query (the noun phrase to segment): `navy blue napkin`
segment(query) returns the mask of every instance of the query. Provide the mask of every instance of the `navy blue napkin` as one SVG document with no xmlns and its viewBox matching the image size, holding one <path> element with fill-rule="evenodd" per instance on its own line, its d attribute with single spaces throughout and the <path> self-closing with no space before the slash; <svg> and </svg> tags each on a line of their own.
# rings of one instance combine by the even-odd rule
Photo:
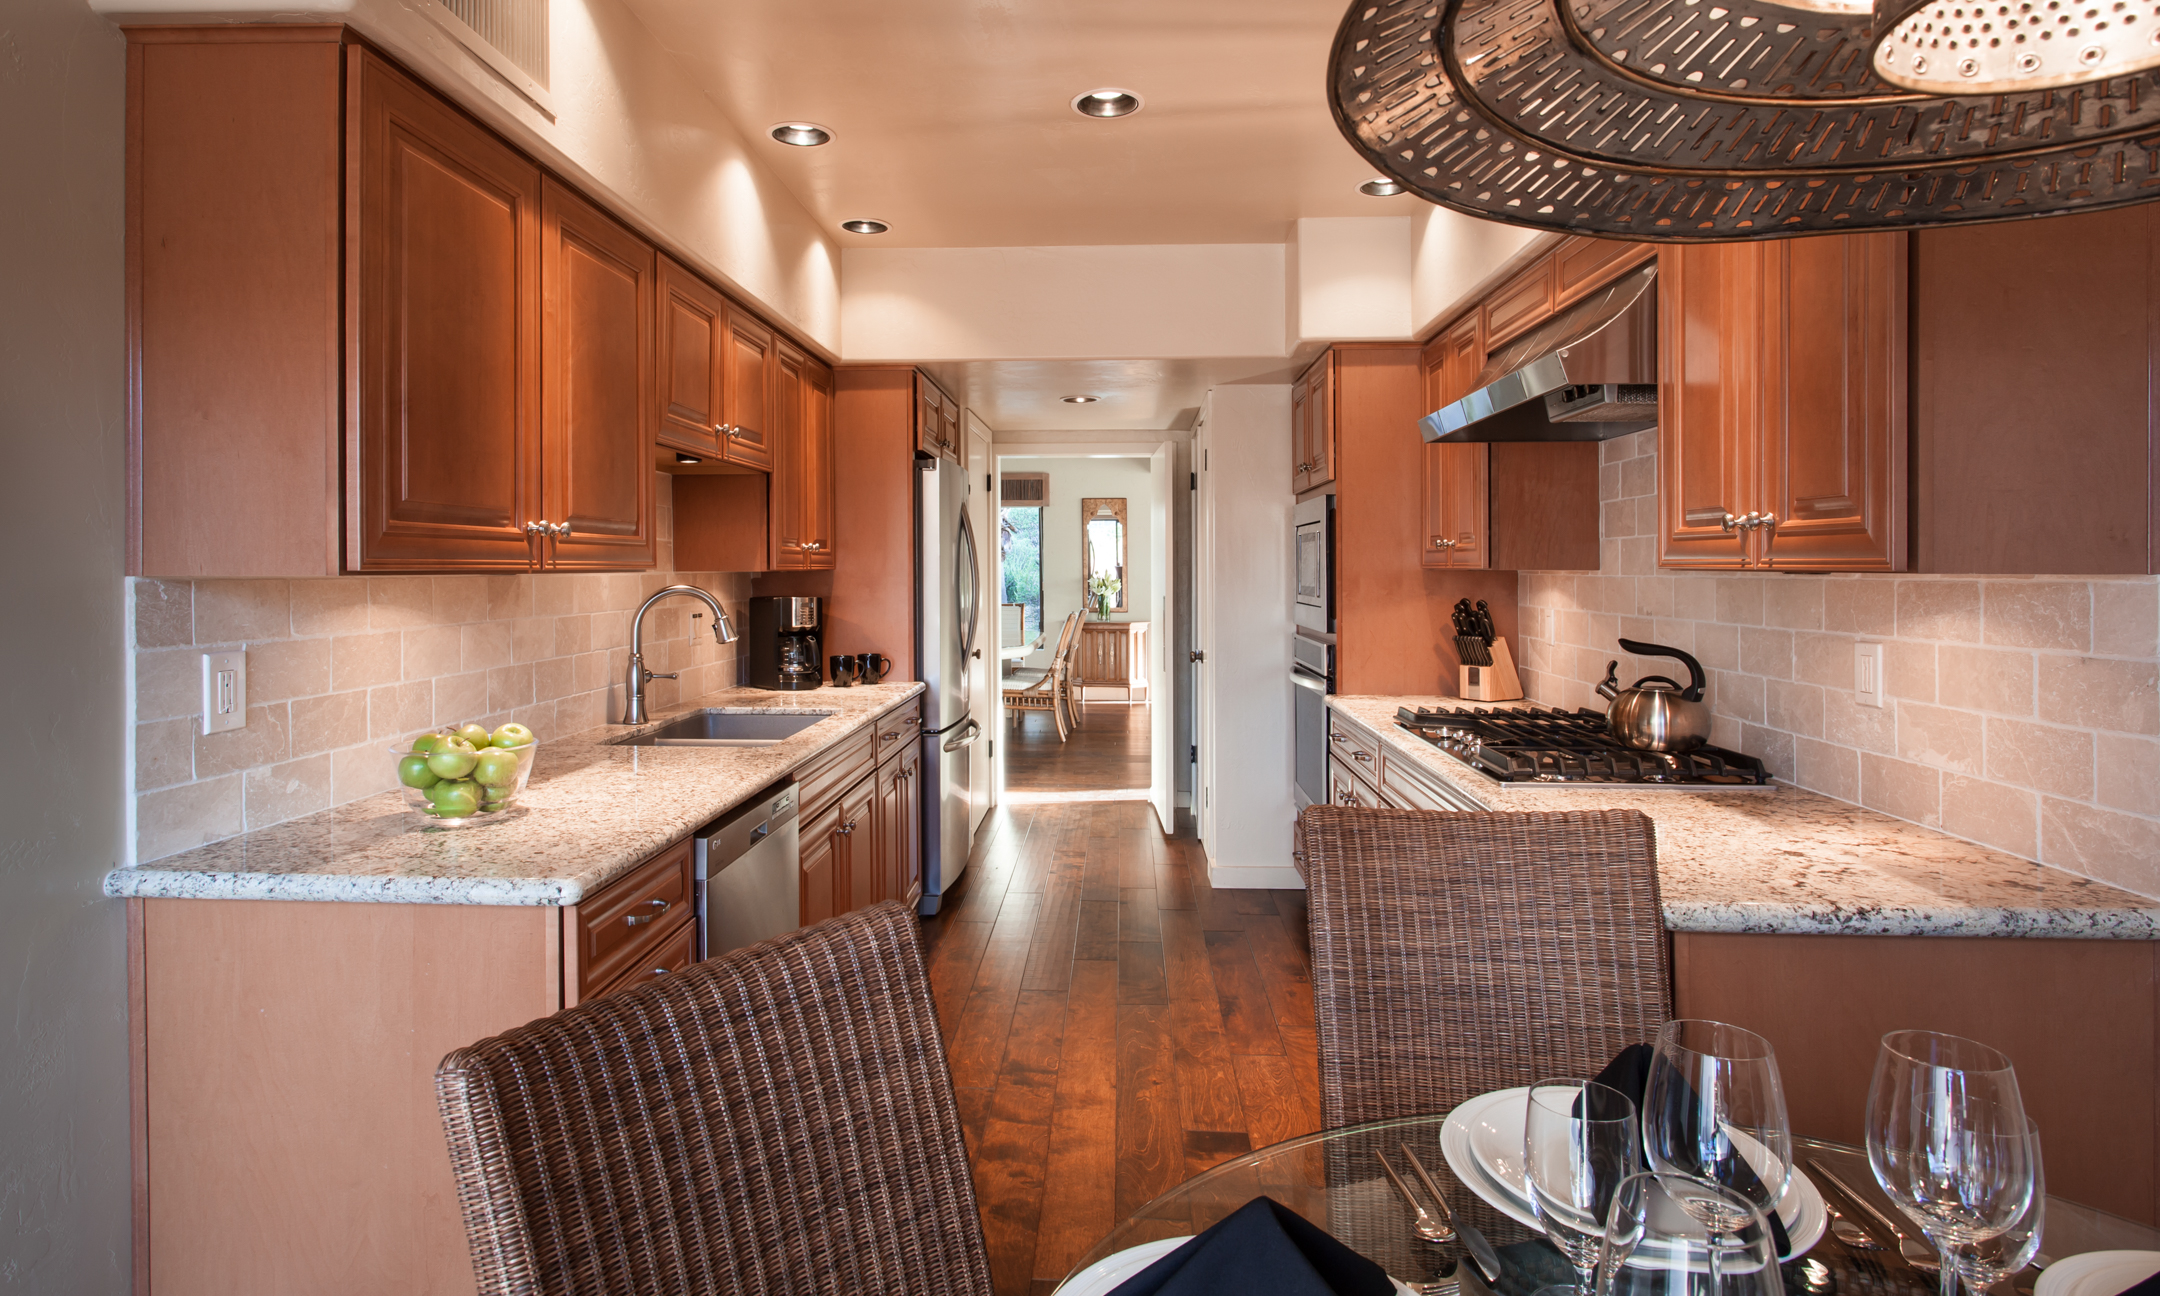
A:
<svg viewBox="0 0 2160 1296">
<path fill-rule="evenodd" d="M 2155 1274 L 2124 1290 L 2118 1296 L 2160 1296 L 2160 1272 Z"/>
<path fill-rule="evenodd" d="M 1609 1087 L 1629 1096 L 1636 1104 L 1639 1122 L 1647 1122 L 1644 1100 L 1655 1051 L 1651 1045 L 1637 1043 L 1623 1048 L 1594 1079 L 1596 1083 Z M 1752 1200 L 1764 1192 L 1764 1187 L 1745 1159 L 1735 1155 L 1732 1181 L 1728 1186 Z M 1765 1212 L 1778 1257 L 1782 1259 L 1790 1256 L 1791 1244 L 1785 1225 L 1774 1208 Z M 1692 1121 L 1698 1109 L 1692 1087 L 1684 1085 L 1674 1096 L 1681 1105 L 1679 1116 L 1683 1121 Z M 2138 1296 L 2160 1296 L 2159 1291 Z"/>
<path fill-rule="evenodd" d="M 1343 1296 L 1391 1296 L 1395 1289 L 1382 1268 L 1271 1198 L 1260 1196 L 1121 1284 L 1111 1296 Z"/>
</svg>

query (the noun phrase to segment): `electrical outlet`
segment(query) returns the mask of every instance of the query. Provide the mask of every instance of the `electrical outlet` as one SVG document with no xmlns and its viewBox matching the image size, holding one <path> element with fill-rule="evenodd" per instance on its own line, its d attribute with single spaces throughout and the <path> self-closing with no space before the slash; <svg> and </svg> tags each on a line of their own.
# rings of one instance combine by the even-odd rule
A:
<svg viewBox="0 0 2160 1296">
<path fill-rule="evenodd" d="M 202 731 L 206 734 L 227 731 L 244 727 L 246 722 L 246 671 L 245 652 L 205 653 L 202 657 L 203 678 Z"/>
<path fill-rule="evenodd" d="M 1879 708 L 1885 707 L 1884 674 L 1884 644 L 1877 642 L 1856 643 L 1855 670 L 1855 689 L 1857 702 L 1861 705 Z"/>
</svg>

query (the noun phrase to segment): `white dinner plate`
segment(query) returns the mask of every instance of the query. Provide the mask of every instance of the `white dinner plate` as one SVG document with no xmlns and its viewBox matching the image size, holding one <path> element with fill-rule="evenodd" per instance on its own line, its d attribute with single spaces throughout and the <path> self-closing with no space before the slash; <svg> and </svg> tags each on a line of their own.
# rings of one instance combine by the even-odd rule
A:
<svg viewBox="0 0 2160 1296">
<path fill-rule="evenodd" d="M 2114 1296 L 2160 1271 L 2160 1252 L 2125 1250 L 2111 1250 L 2085 1253 L 2057 1260 L 2041 1272 L 2034 1286 L 2034 1296 Z"/>
<path fill-rule="evenodd" d="M 1154 1262 L 1191 1239 L 1187 1237 L 1177 1237 L 1140 1244 L 1105 1257 L 1068 1279 L 1056 1289 L 1054 1296 L 1104 1296 Z M 1388 1276 L 1398 1296 L 1416 1296 L 1402 1281 Z"/>
<path fill-rule="evenodd" d="M 1461 1183 L 1497 1209 L 1532 1229 L 1541 1228 L 1529 1204 L 1522 1154 L 1528 1090 L 1527 1086 L 1481 1094 L 1456 1107 L 1444 1120 L 1441 1137 L 1442 1155 Z M 1791 1246 L 1787 1259 L 1796 1258 L 1812 1248 L 1827 1231 L 1828 1213 L 1820 1193 L 1804 1173 L 1795 1166 L 1777 1213 L 1785 1224 Z M 1746 1155 L 1753 1142 L 1740 1135 L 1736 1140 Z"/>
</svg>

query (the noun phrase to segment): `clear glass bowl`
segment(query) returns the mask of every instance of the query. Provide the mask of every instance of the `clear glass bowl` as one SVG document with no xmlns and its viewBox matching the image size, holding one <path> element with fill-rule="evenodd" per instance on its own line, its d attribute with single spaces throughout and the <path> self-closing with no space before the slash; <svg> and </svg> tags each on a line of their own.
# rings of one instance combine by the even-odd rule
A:
<svg viewBox="0 0 2160 1296">
<path fill-rule="evenodd" d="M 539 744 L 537 740 L 512 748 L 480 747 L 469 753 L 456 753 L 473 763 L 461 776 L 443 778 L 444 771 L 454 772 L 463 762 L 454 758 L 437 762 L 422 771 L 407 762 L 427 762 L 427 755 L 413 752 L 411 742 L 389 748 L 406 804 L 433 826 L 452 828 L 484 824 L 501 818 L 504 812 L 514 809 L 529 779 Z M 435 753 L 447 757 L 452 753 Z"/>
</svg>

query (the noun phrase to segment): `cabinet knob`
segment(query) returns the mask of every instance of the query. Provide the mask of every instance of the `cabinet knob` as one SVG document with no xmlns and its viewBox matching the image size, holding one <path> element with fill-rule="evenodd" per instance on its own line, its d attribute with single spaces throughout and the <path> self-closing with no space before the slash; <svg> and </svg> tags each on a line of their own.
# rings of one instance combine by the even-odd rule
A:
<svg viewBox="0 0 2160 1296">
<path fill-rule="evenodd" d="M 572 530 L 571 525 L 567 522 L 554 524 L 552 534 L 559 538 L 571 535 Z"/>
<path fill-rule="evenodd" d="M 651 974 L 656 977 L 670 974 L 671 969 L 663 966 L 653 968 Z"/>
<path fill-rule="evenodd" d="M 548 534 L 549 524 L 543 521 L 528 521 L 523 526 L 522 531 L 529 536 L 540 534 Z"/>
<path fill-rule="evenodd" d="M 852 835 L 857 826 L 857 821 L 848 821 L 848 822 L 836 828 L 835 833 L 842 835 Z"/>
<path fill-rule="evenodd" d="M 657 906 L 656 911 L 651 914 L 626 916 L 625 921 L 627 926 L 635 926 L 647 924 L 654 921 L 671 907 L 669 902 L 664 899 L 656 898 L 646 901 L 646 905 Z"/>
<path fill-rule="evenodd" d="M 1432 541 L 1434 549 L 1450 550 L 1456 547 L 1459 542 L 1455 540 L 1436 537 Z"/>
<path fill-rule="evenodd" d="M 1370 753 L 1360 750 L 1354 750 L 1352 753 L 1353 759 L 1365 763 L 1371 763 L 1372 757 Z"/>
</svg>

